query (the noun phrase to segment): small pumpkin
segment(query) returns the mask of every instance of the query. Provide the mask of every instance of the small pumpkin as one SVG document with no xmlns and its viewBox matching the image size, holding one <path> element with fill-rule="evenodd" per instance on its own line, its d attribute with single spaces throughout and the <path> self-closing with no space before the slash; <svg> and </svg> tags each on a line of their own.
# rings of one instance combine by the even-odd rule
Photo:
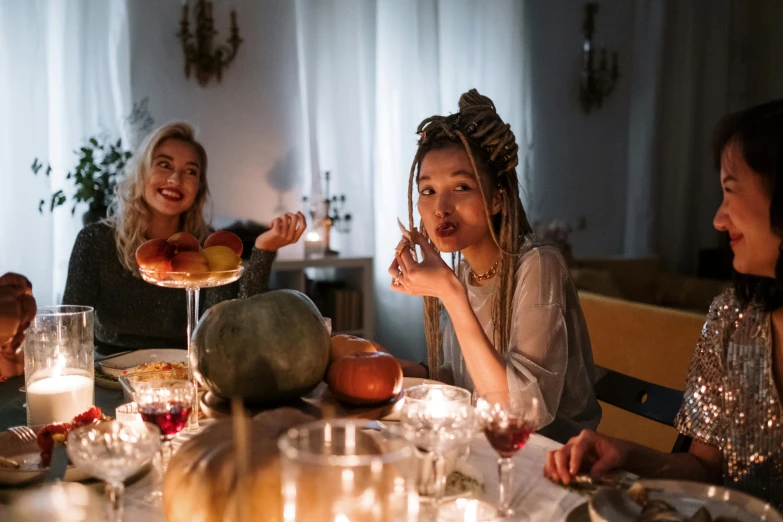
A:
<svg viewBox="0 0 783 522">
<path fill-rule="evenodd" d="M 168 522 L 238 522 L 239 502 L 245 503 L 242 511 L 251 517 L 241 522 L 282 522 L 283 518 L 279 451 L 277 445 L 279 436 L 293 427 L 316 419 L 293 408 L 281 408 L 262 412 L 251 420 L 250 457 L 248 472 L 250 477 L 249 494 L 240 496 L 237 486 L 237 469 L 234 450 L 232 420 L 217 421 L 183 444 L 171 459 L 164 478 L 163 493 L 163 510 Z"/>
<path fill-rule="evenodd" d="M 399 394 L 402 388 L 403 378 L 402 370 L 396 359 L 389 354 L 381 352 L 360 352 L 341 357 L 330 366 L 327 377 L 327 381 L 331 392 L 339 401 L 355 405 L 364 405 L 381 403 L 389 400 Z"/>
<path fill-rule="evenodd" d="M 334 363 L 337 359 L 344 356 L 361 352 L 375 352 L 379 351 L 374 343 L 370 341 L 356 336 L 343 334 L 338 334 L 331 337 L 331 345 L 330 364 Z"/>
<path fill-rule="evenodd" d="M 319 311 L 306 295 L 292 290 L 276 290 L 248 298 L 225 301 L 212 306 L 199 321 L 192 338 L 191 364 L 199 380 L 206 389 L 219 396 L 226 398 L 238 396 L 249 402 L 273 402 L 296 398 L 311 391 L 324 378 L 330 357 L 330 338 Z"/>
</svg>

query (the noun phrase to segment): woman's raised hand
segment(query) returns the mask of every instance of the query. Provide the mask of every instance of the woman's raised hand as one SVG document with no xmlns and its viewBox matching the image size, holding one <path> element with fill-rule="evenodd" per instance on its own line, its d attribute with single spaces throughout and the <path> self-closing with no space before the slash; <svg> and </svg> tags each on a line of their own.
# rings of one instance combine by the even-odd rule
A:
<svg viewBox="0 0 783 522">
<path fill-rule="evenodd" d="M 548 452 L 543 474 L 549 478 L 567 485 L 575 475 L 581 472 L 587 472 L 592 476 L 599 476 L 608 471 L 624 466 L 628 458 L 628 444 L 624 441 L 603 435 L 590 430 L 583 430 L 579 435 L 570 439 L 567 443 L 557 450 Z"/>
<path fill-rule="evenodd" d="M 305 216 L 300 212 L 294 213 L 287 213 L 274 219 L 271 224 L 271 229 L 258 236 L 255 243 L 255 247 L 261 250 L 270 252 L 274 252 L 283 247 L 294 243 L 298 241 L 306 229 L 306 223 Z"/>
<path fill-rule="evenodd" d="M 0 277 L 0 381 L 23 373 L 23 354 L 17 353 L 24 340 L 24 333 L 35 317 L 37 310 L 35 299 L 32 295 L 32 285 L 26 277 L 13 273 L 8 273 Z"/>
<path fill-rule="evenodd" d="M 394 291 L 416 296 L 430 296 L 445 300 L 456 292 L 464 290 L 456 275 L 422 234 L 413 231 L 413 239 L 420 247 L 422 254 L 422 260 L 416 263 L 409 249 L 405 248 L 397 255 L 388 270 L 393 279 L 391 287 Z"/>
</svg>

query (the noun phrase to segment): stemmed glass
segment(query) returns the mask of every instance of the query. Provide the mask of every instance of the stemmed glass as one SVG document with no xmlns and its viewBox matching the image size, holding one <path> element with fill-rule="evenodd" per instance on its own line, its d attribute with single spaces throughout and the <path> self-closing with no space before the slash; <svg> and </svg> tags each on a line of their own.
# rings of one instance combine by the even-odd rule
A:
<svg viewBox="0 0 783 522">
<path fill-rule="evenodd" d="M 162 272 L 158 270 L 138 269 L 143 280 L 161 287 L 186 289 L 187 315 L 187 330 L 188 374 L 190 381 L 197 385 L 192 363 L 195 359 L 192 353 L 191 344 L 192 335 L 199 318 L 199 305 L 200 289 L 221 286 L 231 283 L 239 279 L 244 271 L 244 267 L 240 266 L 235 270 L 221 271 L 212 271 L 201 273 L 177 272 Z M 191 417 L 188 424 L 189 430 L 197 430 L 199 425 L 198 420 L 198 395 L 194 394 Z"/>
<path fill-rule="evenodd" d="M 434 482 L 429 485 L 425 484 L 423 493 L 433 498 L 436 505 L 444 495 L 447 476 L 445 472 L 445 455 L 449 450 L 467 446 L 476 430 L 474 410 L 471 404 L 471 394 L 466 390 L 452 386 L 442 385 L 422 385 L 409 388 L 406 392 L 405 400 L 400 416 L 400 423 L 405 437 L 421 450 L 432 453 Z"/>
<path fill-rule="evenodd" d="M 526 396 L 513 395 L 507 392 L 492 392 L 480 396 L 477 402 L 476 411 L 483 431 L 490 444 L 499 455 L 498 463 L 499 485 L 499 503 L 498 508 L 503 516 L 507 517 L 513 515 L 513 511 L 510 507 L 512 481 L 514 464 L 512 458 L 525 444 L 537 426 L 539 404 L 537 398 Z"/>
<path fill-rule="evenodd" d="M 70 432 L 67 438 L 67 453 L 74 464 L 106 482 L 106 492 L 112 506 L 113 519 L 118 522 L 122 520 L 122 495 L 124 488 L 123 481 L 134 474 L 153 458 L 160 448 L 160 431 L 156 426 L 149 423 L 133 422 L 106 421 L 81 427 Z"/>
<path fill-rule="evenodd" d="M 165 475 L 168 459 L 171 454 L 171 441 L 187 426 L 192 410 L 192 406 L 196 388 L 190 380 L 179 380 L 172 378 L 138 382 L 134 383 L 134 398 L 138 408 L 138 412 L 144 421 L 154 424 L 159 428 L 161 443 L 160 447 L 161 477 Z M 149 496 L 149 500 L 156 501 L 162 499 L 162 492 L 158 486 Z"/>
</svg>

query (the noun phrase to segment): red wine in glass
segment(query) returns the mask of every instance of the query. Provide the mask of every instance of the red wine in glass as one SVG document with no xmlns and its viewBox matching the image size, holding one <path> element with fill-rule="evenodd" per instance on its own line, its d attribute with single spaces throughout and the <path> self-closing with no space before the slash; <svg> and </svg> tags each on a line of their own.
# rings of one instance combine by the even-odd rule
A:
<svg viewBox="0 0 783 522">
<path fill-rule="evenodd" d="M 535 426 L 523 419 L 511 418 L 502 424 L 496 421 L 488 423 L 484 426 L 484 432 L 486 437 L 490 444 L 502 458 L 510 458 L 523 448 L 530 436 L 535 430 Z"/>
<path fill-rule="evenodd" d="M 192 406 L 190 402 L 185 402 L 173 401 L 171 402 L 147 404 L 139 407 L 139 412 L 143 420 L 157 425 L 166 439 L 172 438 L 182 431 L 187 424 L 192 410 Z"/>
</svg>

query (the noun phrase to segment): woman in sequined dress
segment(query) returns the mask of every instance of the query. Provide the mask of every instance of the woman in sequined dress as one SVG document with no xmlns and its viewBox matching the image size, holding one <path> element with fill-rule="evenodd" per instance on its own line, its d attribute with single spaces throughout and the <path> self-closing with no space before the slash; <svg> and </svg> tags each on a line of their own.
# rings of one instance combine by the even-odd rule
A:
<svg viewBox="0 0 783 522">
<path fill-rule="evenodd" d="M 203 147 L 194 137 L 193 129 L 185 123 L 173 123 L 157 129 L 141 144 L 132 169 L 118 188 L 118 196 L 107 220 L 87 226 L 78 234 L 71 256 L 63 304 L 92 306 L 95 310 L 95 340 L 101 352 L 108 353 L 121 349 L 185 346 L 186 304 L 181 290 L 161 288 L 140 279 L 134 251 L 145 241 L 154 238 L 167 238 L 179 231 L 189 232 L 202 241 L 212 231 L 204 211 L 209 195 L 207 176 L 207 156 Z M 201 291 L 202 311 L 223 300 L 265 292 L 276 250 L 298 240 L 305 229 L 305 217 L 298 212 L 275 218 L 270 229 L 257 237 L 246 272 L 237 283 Z"/>
<path fill-rule="evenodd" d="M 783 389 L 783 237 L 783 101 L 776 101 L 728 116 L 719 124 L 715 137 L 716 161 L 719 165 L 723 199 L 714 219 L 715 228 L 728 234 L 734 255 L 735 285 L 713 301 L 689 370 L 683 404 L 676 418 L 676 429 L 693 440 L 688 453 L 664 454 L 636 444 L 588 431 L 583 432 L 558 450 L 549 453 L 544 472 L 551 478 L 568 484 L 575 473 L 584 472 L 599 475 L 612 468 L 622 468 L 646 477 L 685 479 L 723 484 L 746 492 L 768 501 L 783 510 L 783 407 L 781 400 Z"/>
</svg>

